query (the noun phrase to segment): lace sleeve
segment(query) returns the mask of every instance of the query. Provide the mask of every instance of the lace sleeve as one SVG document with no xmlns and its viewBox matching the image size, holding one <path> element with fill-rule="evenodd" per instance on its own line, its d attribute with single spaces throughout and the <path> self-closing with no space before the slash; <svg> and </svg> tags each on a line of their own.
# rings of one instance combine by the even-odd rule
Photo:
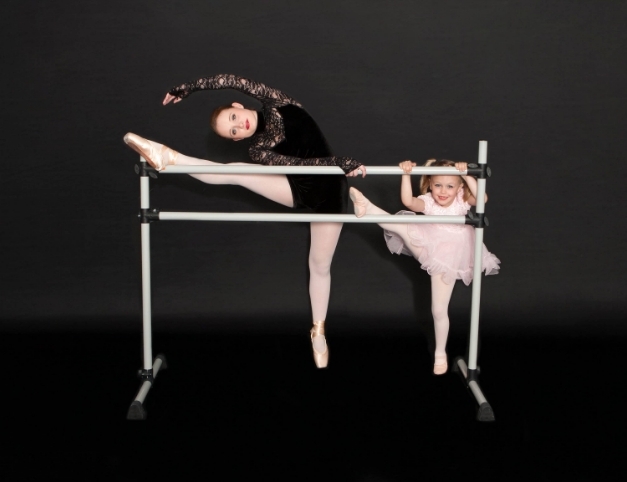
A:
<svg viewBox="0 0 627 482">
<path fill-rule="evenodd" d="M 289 104 L 301 106 L 298 102 L 277 89 L 274 89 L 258 82 L 231 74 L 222 74 L 214 76 L 203 78 L 173 87 L 169 92 L 169 94 L 179 98 L 186 98 L 192 93 L 202 90 L 235 89 L 252 97 L 271 107 L 278 107 Z"/>
<path fill-rule="evenodd" d="M 283 155 L 273 152 L 273 151 L 253 146 L 249 151 L 250 156 L 252 160 L 261 164 L 266 165 L 297 166 L 338 166 L 347 174 L 362 165 L 362 163 L 353 158 L 347 157 L 336 157 L 338 156 L 315 158 L 301 158 Z"/>
</svg>

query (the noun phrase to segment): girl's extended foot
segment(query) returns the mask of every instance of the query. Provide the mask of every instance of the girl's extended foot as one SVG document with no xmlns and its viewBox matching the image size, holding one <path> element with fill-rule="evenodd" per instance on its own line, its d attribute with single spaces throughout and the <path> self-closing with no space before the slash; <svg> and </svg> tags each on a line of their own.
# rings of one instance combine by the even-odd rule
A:
<svg viewBox="0 0 627 482">
<path fill-rule="evenodd" d="M 329 351 L 326 341 L 325 334 L 324 321 L 314 321 L 313 326 L 310 332 L 314 362 L 318 368 L 326 368 L 328 363 Z"/>
<path fill-rule="evenodd" d="M 141 155 L 152 167 L 158 171 L 161 171 L 165 169 L 167 165 L 172 165 L 176 164 L 176 159 L 179 153 L 164 145 L 151 141 L 129 132 L 124 137 L 124 142 L 131 148 Z"/>
<path fill-rule="evenodd" d="M 349 195 L 354 205 L 354 210 L 356 217 L 360 218 L 365 215 L 370 202 L 362 193 L 352 186 L 349 191 Z"/>
<path fill-rule="evenodd" d="M 447 360 L 447 356 L 445 355 L 435 355 L 435 360 L 433 373 L 436 375 L 441 375 L 447 372 L 448 367 Z"/>
</svg>

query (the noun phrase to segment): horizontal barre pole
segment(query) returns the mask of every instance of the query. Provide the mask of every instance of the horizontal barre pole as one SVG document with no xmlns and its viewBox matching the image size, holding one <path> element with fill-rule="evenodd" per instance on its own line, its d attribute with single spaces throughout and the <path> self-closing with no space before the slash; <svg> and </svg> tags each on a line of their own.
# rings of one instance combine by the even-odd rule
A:
<svg viewBox="0 0 627 482">
<path fill-rule="evenodd" d="M 351 223 L 383 223 L 406 224 L 414 223 L 419 224 L 423 223 L 452 224 L 465 224 L 466 220 L 465 216 L 405 215 L 366 215 L 360 218 L 353 215 L 343 214 L 311 214 L 265 213 L 227 213 L 187 212 L 159 212 L 159 220 L 214 221 L 253 221 L 276 222 L 328 222 Z"/>
<path fill-rule="evenodd" d="M 345 174 L 338 166 L 273 166 L 255 165 L 245 166 L 239 165 L 201 166 L 179 165 L 172 165 L 159 172 L 159 174 L 201 174 L 205 173 L 222 174 L 304 174 L 332 175 Z M 468 171 L 460 171 L 453 167 L 413 167 L 411 175 L 465 175 Z M 404 173 L 398 166 L 366 166 L 367 175 L 399 175 Z"/>
</svg>

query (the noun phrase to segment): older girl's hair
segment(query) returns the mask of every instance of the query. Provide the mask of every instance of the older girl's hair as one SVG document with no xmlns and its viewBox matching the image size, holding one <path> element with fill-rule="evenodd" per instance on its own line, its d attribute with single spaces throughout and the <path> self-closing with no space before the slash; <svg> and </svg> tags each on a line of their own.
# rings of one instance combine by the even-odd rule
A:
<svg viewBox="0 0 627 482">
<path fill-rule="evenodd" d="M 444 159 L 440 160 L 433 159 L 429 159 L 423 166 L 442 167 L 454 167 L 456 162 Z M 423 195 L 430 191 L 430 183 L 431 175 L 422 175 L 420 183 L 420 193 Z M 463 198 L 466 202 L 470 198 L 471 192 L 466 183 L 460 178 L 460 180 L 463 186 L 464 192 Z"/>
<path fill-rule="evenodd" d="M 232 107 L 231 105 L 223 105 L 214 109 L 214 110 L 211 115 L 210 121 L 210 125 L 213 131 L 217 133 L 216 127 L 217 121 L 217 119 L 221 112 Z"/>
</svg>

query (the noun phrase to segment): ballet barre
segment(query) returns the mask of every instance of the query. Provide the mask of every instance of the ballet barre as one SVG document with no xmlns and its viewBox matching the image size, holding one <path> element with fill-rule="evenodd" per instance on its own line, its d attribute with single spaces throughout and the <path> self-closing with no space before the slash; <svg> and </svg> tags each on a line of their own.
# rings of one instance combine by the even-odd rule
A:
<svg viewBox="0 0 627 482">
<path fill-rule="evenodd" d="M 295 166 L 233 165 L 209 166 L 171 165 L 158 174 L 198 174 L 203 173 L 226 174 L 300 174 L 336 174 L 344 175 L 344 173 L 338 166 Z M 460 171 L 453 167 L 443 167 L 417 166 L 412 169 L 411 175 L 453 175 L 468 174 L 476 177 L 480 176 L 483 170 L 481 167 L 471 167 L 465 171 Z M 399 166 L 372 166 L 367 168 L 367 175 L 398 175 L 403 173 L 399 171 Z M 477 166 L 473 164 L 469 166 Z"/>
<path fill-rule="evenodd" d="M 418 216 L 368 215 L 358 218 L 353 215 L 336 214 L 264 213 L 171 212 L 161 211 L 150 207 L 149 183 L 150 177 L 157 177 L 157 171 L 148 166 L 144 158 L 140 156 L 140 164 L 135 170 L 140 176 L 140 203 L 141 243 L 143 355 L 143 368 L 137 372 L 142 384 L 127 413 L 127 420 L 145 420 L 147 415 L 144 405 L 145 400 L 159 371 L 168 367 L 164 354 L 157 355 L 153 360 L 152 347 L 151 269 L 150 252 L 150 223 L 157 221 L 225 221 L 304 222 L 377 223 L 407 224 L 411 223 L 468 224 L 475 227 L 475 240 L 471 316 L 468 361 L 458 356 L 452 365 L 452 370 L 458 373 L 478 404 L 477 419 L 481 421 L 494 421 L 494 414 L 478 383 L 479 369 L 477 365 L 477 355 L 482 263 L 483 228 L 489 224 L 484 214 L 486 178 L 490 176 L 490 170 L 487 165 L 487 141 L 480 141 L 478 164 L 469 164 L 467 171 L 460 171 L 453 167 L 433 167 L 417 166 L 412 169 L 411 175 L 453 175 L 468 174 L 477 177 L 477 201 L 474 215 L 469 211 L 466 216 L 442 216 L 424 215 Z M 203 173 L 226 174 L 344 174 L 340 168 L 335 166 L 260 166 L 256 165 L 182 166 L 169 166 L 158 174 L 198 174 Z M 398 166 L 373 166 L 367 168 L 367 175 L 403 175 Z"/>
</svg>

